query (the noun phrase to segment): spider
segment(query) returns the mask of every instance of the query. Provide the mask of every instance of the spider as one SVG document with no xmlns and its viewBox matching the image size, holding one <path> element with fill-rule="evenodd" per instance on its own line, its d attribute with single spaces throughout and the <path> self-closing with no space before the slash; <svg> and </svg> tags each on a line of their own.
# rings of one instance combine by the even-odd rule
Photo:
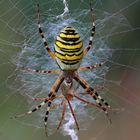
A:
<svg viewBox="0 0 140 140">
<path fill-rule="evenodd" d="M 94 34 L 95 34 L 95 26 L 94 17 L 93 20 L 92 27 L 88 45 L 86 49 L 83 48 L 83 42 L 81 38 L 79 33 L 76 30 L 76 29 L 70 26 L 67 26 L 62 29 L 56 38 L 54 46 L 54 53 L 48 46 L 48 44 L 43 31 L 41 27 L 40 20 L 40 15 L 39 4 L 37 4 L 38 26 L 39 33 L 43 41 L 45 47 L 52 59 L 56 62 L 60 69 L 54 70 L 38 70 L 27 68 L 26 70 L 30 72 L 47 74 L 48 73 L 61 73 L 61 75 L 60 75 L 52 86 L 49 93 L 47 97 L 43 98 L 34 98 L 34 100 L 38 100 L 43 101 L 38 105 L 36 106 L 31 110 L 23 114 L 15 116 L 16 118 L 20 117 L 24 115 L 28 115 L 38 110 L 47 103 L 47 108 L 44 119 L 44 121 L 45 131 L 47 135 L 47 123 L 49 115 L 49 113 L 53 101 L 58 98 L 62 98 L 62 100 L 61 104 L 63 108 L 60 121 L 58 125 L 57 130 L 59 129 L 63 121 L 66 109 L 66 103 L 68 103 L 69 108 L 75 121 L 76 126 L 77 130 L 79 130 L 79 126 L 73 109 L 71 103 L 71 99 L 75 98 L 87 104 L 91 105 L 100 109 L 106 114 L 110 121 L 111 121 L 108 114 L 108 110 L 112 110 L 109 104 L 98 94 L 96 90 L 87 83 L 86 80 L 79 76 L 77 71 L 80 70 L 87 70 L 96 68 L 101 67 L 103 63 L 97 64 L 92 66 L 80 67 L 81 61 L 83 58 L 88 52 L 92 47 Z M 72 88 L 74 82 L 76 82 L 84 89 L 84 93 L 78 93 L 74 92 Z M 90 102 L 81 97 L 78 96 L 78 94 L 83 95 L 88 95 L 92 97 L 95 102 L 95 103 Z M 58 96 L 58 91 L 61 86 L 62 92 L 61 96 Z M 93 8 L 92 10 L 91 2 L 90 4 L 90 12 L 93 13 Z M 65 93 L 64 91 L 65 88 Z"/>
</svg>

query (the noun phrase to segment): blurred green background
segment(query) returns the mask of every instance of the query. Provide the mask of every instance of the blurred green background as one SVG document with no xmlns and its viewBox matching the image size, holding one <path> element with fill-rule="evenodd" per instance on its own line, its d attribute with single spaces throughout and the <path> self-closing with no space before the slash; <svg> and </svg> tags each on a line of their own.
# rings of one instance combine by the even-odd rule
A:
<svg viewBox="0 0 140 140">
<path fill-rule="evenodd" d="M 109 67 L 109 72 L 107 73 L 106 80 L 105 91 L 109 93 L 108 97 L 117 105 L 121 108 L 124 109 L 117 114 L 111 115 L 113 123 L 110 126 L 102 114 L 98 115 L 95 120 L 91 121 L 89 128 L 85 131 L 79 131 L 79 140 L 94 140 L 95 138 L 98 140 L 138 140 L 140 137 L 140 128 L 139 124 L 140 120 L 140 63 L 140 31 L 140 20 L 139 16 L 140 10 L 140 1 L 136 0 L 136 1 L 129 0 L 125 1 L 119 0 L 111 0 L 105 1 L 101 0 L 97 0 L 93 2 L 94 7 L 100 11 L 104 11 L 114 14 L 114 16 L 120 13 L 125 16 L 128 22 L 132 28 L 122 32 L 119 30 L 117 34 L 112 35 L 108 38 L 108 42 L 110 47 L 113 51 L 113 55 L 111 59 L 108 63 Z M 35 127 L 22 124 L 22 119 L 18 122 L 9 118 L 20 112 L 20 113 L 24 112 L 28 109 L 27 102 L 26 98 L 20 94 L 20 88 L 16 90 L 16 83 L 17 85 L 17 87 L 22 86 L 18 80 L 13 87 L 13 82 L 16 78 L 16 66 L 13 62 L 13 58 L 16 58 L 17 53 L 21 51 L 21 44 L 24 43 L 25 35 L 23 31 L 26 24 L 30 22 L 30 16 L 34 16 L 34 19 L 36 19 L 35 7 L 35 2 L 32 0 L 0 0 L 0 140 L 45 140 L 45 139 L 52 140 L 66 140 L 71 138 L 58 133 L 47 138 L 44 133 L 44 129 L 35 128 Z M 86 7 L 88 10 L 88 0 L 69 0 L 68 2 L 70 5 L 70 12 L 75 9 L 80 7 L 81 9 Z M 52 3 L 51 7 L 42 5 L 48 0 L 44 0 L 38 2 L 42 4 L 41 5 L 42 11 L 48 8 L 57 8 L 63 9 L 60 4 L 62 0 L 59 1 L 55 0 L 51 0 L 48 2 Z M 109 33 L 110 26 L 106 29 Z M 95 19 L 98 19 L 97 15 Z"/>
</svg>

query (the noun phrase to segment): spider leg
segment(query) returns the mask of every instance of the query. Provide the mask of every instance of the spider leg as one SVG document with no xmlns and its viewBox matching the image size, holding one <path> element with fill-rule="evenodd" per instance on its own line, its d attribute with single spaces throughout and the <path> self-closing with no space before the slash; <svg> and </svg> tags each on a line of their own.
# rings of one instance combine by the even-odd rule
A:
<svg viewBox="0 0 140 140">
<path fill-rule="evenodd" d="M 46 98 L 39 98 L 39 100 L 43 100 L 43 102 L 42 102 L 38 105 L 33 108 L 33 109 L 28 111 L 28 112 L 14 116 L 13 118 L 18 118 L 28 115 L 32 114 L 32 113 L 37 111 L 38 110 L 43 106 L 51 99 L 52 100 L 56 98 L 57 96 L 55 94 L 49 93 L 48 97 Z M 33 99 L 34 99 L 34 98 L 33 97 Z"/>
<path fill-rule="evenodd" d="M 55 82 L 51 89 L 50 94 L 49 94 L 51 98 L 52 96 L 53 97 L 54 94 L 55 96 L 58 91 L 60 87 L 64 80 L 64 77 L 62 76 L 60 76 Z M 48 104 L 48 105 L 44 120 L 45 130 L 46 136 L 48 136 L 47 133 L 47 124 L 49 113 L 49 109 L 50 111 L 52 101 L 50 97 L 50 101 L 49 99 Z"/>
<path fill-rule="evenodd" d="M 109 104 L 96 92 L 98 91 L 96 91 L 92 88 L 91 87 L 86 89 L 85 90 L 83 93 L 80 94 L 87 95 L 85 94 L 90 94 L 96 102 L 98 104 L 99 104 L 101 107 L 103 103 L 106 107 L 106 108 L 110 109 L 111 108 Z"/>
<path fill-rule="evenodd" d="M 28 115 L 32 114 L 32 113 L 37 111 L 38 110 L 48 102 L 48 101 L 47 97 L 46 99 L 34 108 L 33 109 L 28 111 L 29 112 L 27 112 L 23 114 L 17 115 L 13 118 L 18 118 Z"/>
<path fill-rule="evenodd" d="M 84 52 L 84 57 L 86 55 L 88 51 L 92 48 L 93 44 L 93 39 L 95 32 L 95 24 L 94 20 L 95 22 L 94 17 L 92 13 L 93 13 L 93 10 L 91 4 L 91 0 L 90 2 L 90 13 L 91 11 L 93 21 L 92 24 L 91 34 L 89 40 L 88 47 L 84 50 L 83 54 Z"/>
<path fill-rule="evenodd" d="M 38 20 L 38 27 L 39 33 L 44 43 L 44 45 L 46 49 L 52 58 L 55 60 L 55 55 L 54 54 L 48 46 L 47 40 L 45 38 L 44 33 L 41 28 L 40 19 L 40 15 L 39 4 L 37 4 L 37 8 Z"/>
<path fill-rule="evenodd" d="M 44 120 L 45 129 L 45 133 L 47 137 L 48 136 L 47 131 L 47 124 L 49 113 L 49 112 L 51 105 L 52 101 L 50 100 L 49 99 L 48 104 L 47 111 L 46 112 Z"/>
<path fill-rule="evenodd" d="M 50 73 L 56 73 L 63 72 L 59 69 L 55 70 L 39 70 L 28 68 L 23 68 L 24 71 L 26 71 L 34 73 L 39 73 L 43 74 Z"/>
<path fill-rule="evenodd" d="M 60 127 L 64 118 L 65 113 L 66 109 L 66 101 L 64 99 L 62 102 L 63 108 L 61 118 L 57 128 L 58 131 Z"/>
<path fill-rule="evenodd" d="M 96 91 L 82 78 L 78 76 L 75 76 L 74 78 L 85 90 L 84 95 L 86 93 L 91 95 L 94 99 L 98 105 L 102 106 L 102 102 L 107 108 L 110 108 L 110 105 L 96 92 L 98 91 Z"/>
<path fill-rule="evenodd" d="M 40 101 L 49 100 L 49 98 L 32 98 L 33 100 Z M 57 100 L 59 98 L 62 98 L 62 96 L 57 96 Z M 55 107 L 59 105 L 55 105 L 54 107 L 53 105 L 53 108 L 57 108 Z"/>
<path fill-rule="evenodd" d="M 55 93 L 57 93 L 55 91 L 57 91 L 59 88 L 64 79 L 63 75 L 62 77 L 61 75 L 56 81 L 53 86 L 51 92 L 49 93 L 47 98 L 43 98 L 42 100 L 44 101 L 42 102 L 31 110 L 30 110 L 27 112 L 26 113 L 14 116 L 13 118 L 18 118 L 28 115 L 32 114 L 32 113 L 37 111 L 38 110 L 43 106 L 50 100 L 53 100 L 57 97 Z M 53 87 L 54 88 L 57 90 L 54 91 Z"/>
<path fill-rule="evenodd" d="M 102 107 L 101 108 L 104 112 L 108 118 L 111 124 L 111 118 L 109 116 L 107 109 L 109 108 L 110 110 L 110 105 L 99 95 L 98 94 L 84 79 L 78 76 L 75 76 L 74 79 L 85 89 L 86 89 L 87 94 L 90 94 L 98 105 L 98 106 Z M 105 104 L 105 108 L 104 106 Z"/>
<path fill-rule="evenodd" d="M 73 109 L 69 100 L 67 99 L 68 104 L 70 108 L 70 110 L 75 121 L 78 132 L 79 130 L 79 126 L 75 115 Z"/>
<path fill-rule="evenodd" d="M 49 98 L 32 98 L 33 100 L 38 101 L 42 101 L 49 100 Z"/>
<path fill-rule="evenodd" d="M 74 95 L 74 97 L 83 102 L 87 104 L 91 105 L 100 109 L 104 109 L 104 107 L 100 107 L 100 106 L 94 103 L 88 101 L 76 95 Z M 108 108 L 108 110 L 116 112 L 116 111 L 120 111 L 120 109 L 116 108 L 111 109 L 113 108 Z"/>
<path fill-rule="evenodd" d="M 87 70 L 96 68 L 100 67 L 105 63 L 101 63 L 91 66 L 84 67 L 80 67 L 79 70 Z"/>
<path fill-rule="evenodd" d="M 87 104 L 91 105 L 100 109 L 104 109 L 102 108 L 98 105 L 94 103 L 88 101 L 74 94 L 74 97 L 83 102 Z"/>
</svg>

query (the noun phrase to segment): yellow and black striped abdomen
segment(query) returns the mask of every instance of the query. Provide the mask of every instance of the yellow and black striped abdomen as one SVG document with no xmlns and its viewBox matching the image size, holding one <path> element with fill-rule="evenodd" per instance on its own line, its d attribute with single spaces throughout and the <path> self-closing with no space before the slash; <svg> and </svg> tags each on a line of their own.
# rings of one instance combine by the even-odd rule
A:
<svg viewBox="0 0 140 140">
<path fill-rule="evenodd" d="M 57 36 L 56 41 L 54 45 L 55 51 L 56 60 L 58 64 L 62 70 L 75 70 L 79 68 L 81 60 L 83 56 L 83 43 L 82 41 L 79 33 L 77 33 L 75 29 L 71 27 L 65 27 L 64 29 L 60 31 L 59 35 Z"/>
</svg>

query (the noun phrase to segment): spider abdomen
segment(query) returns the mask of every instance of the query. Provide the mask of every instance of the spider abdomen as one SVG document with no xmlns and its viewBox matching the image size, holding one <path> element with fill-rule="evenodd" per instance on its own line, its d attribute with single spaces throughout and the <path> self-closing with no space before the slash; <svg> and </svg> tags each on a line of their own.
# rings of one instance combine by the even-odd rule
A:
<svg viewBox="0 0 140 140">
<path fill-rule="evenodd" d="M 62 70 L 77 70 L 79 68 L 81 60 L 82 60 L 83 56 L 83 43 L 82 41 L 79 33 L 77 33 L 75 29 L 71 27 L 64 27 L 66 28 L 62 29 L 56 39 L 56 41 L 54 45 L 55 53 L 56 60 L 58 64 Z"/>
</svg>

